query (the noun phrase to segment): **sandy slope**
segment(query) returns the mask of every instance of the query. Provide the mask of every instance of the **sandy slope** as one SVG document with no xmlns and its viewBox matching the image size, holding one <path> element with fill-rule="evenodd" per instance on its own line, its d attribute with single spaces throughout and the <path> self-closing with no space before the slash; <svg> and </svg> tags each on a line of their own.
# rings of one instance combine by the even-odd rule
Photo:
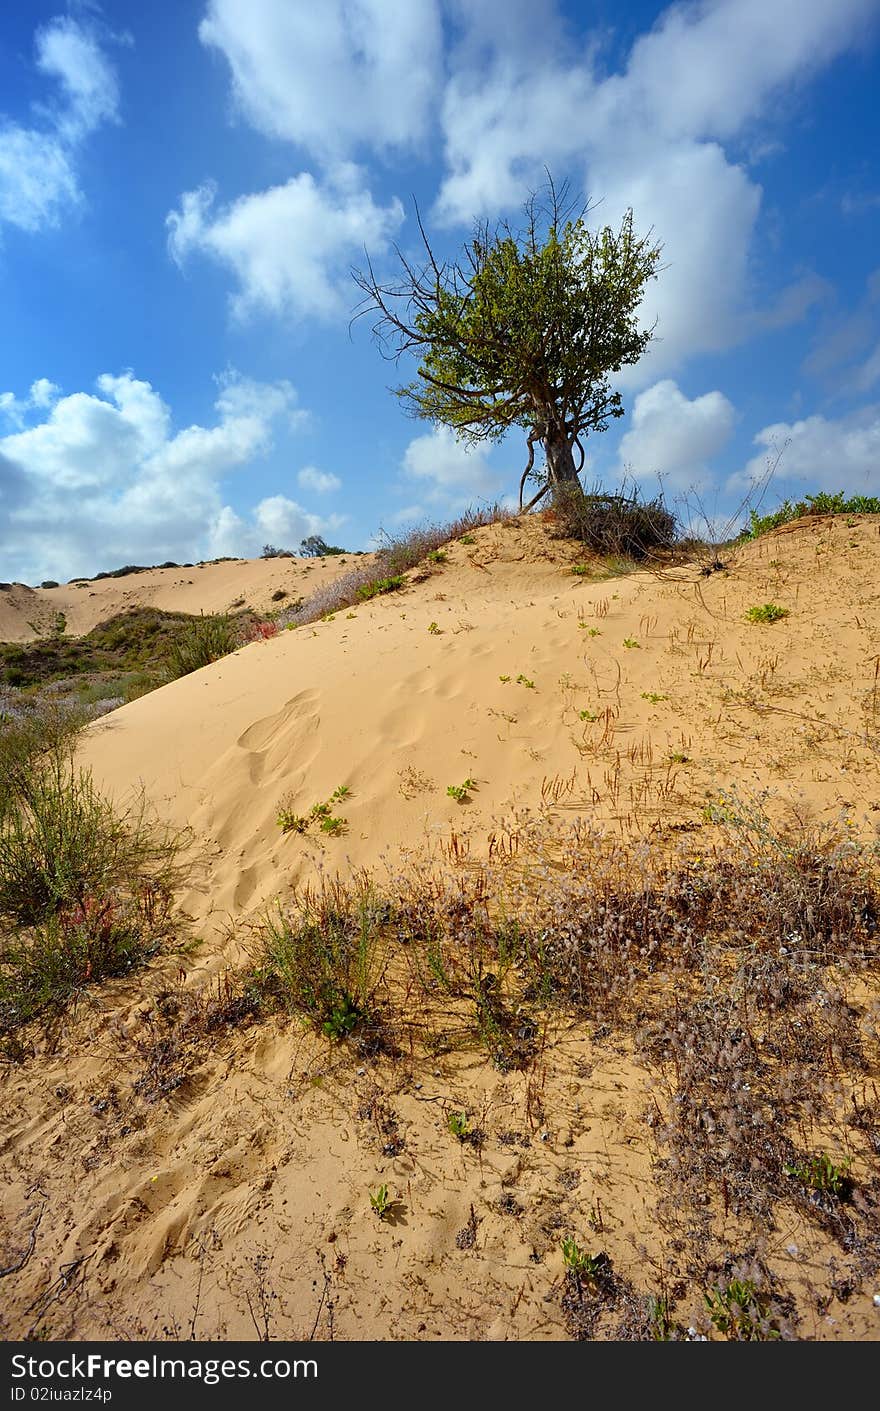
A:
<svg viewBox="0 0 880 1411">
<path fill-rule="evenodd" d="M 865 735 L 880 719 L 875 670 L 880 650 L 880 522 L 807 521 L 732 552 L 727 570 L 703 578 L 693 568 L 593 582 L 571 575 L 574 547 L 549 540 L 541 520 L 492 526 L 449 548 L 447 563 L 410 576 L 406 590 L 256 645 L 122 708 L 88 729 L 82 755 L 100 783 L 122 799 L 140 782 L 161 815 L 191 828 L 199 872 L 183 900 L 204 945 L 180 972 L 187 987 L 241 956 L 228 925 L 323 869 L 393 866 L 403 851 L 455 849 L 476 858 L 521 809 L 583 815 L 661 843 L 682 828 L 702 829 L 705 800 L 732 786 L 828 819 L 844 814 L 867 841 L 876 838 L 880 816 L 878 757 Z M 8 1244 L 19 1249 L 44 1204 L 36 1255 L 6 1293 L 10 1336 L 34 1318 L 26 1309 L 69 1260 L 87 1260 L 45 1321 L 53 1336 L 173 1331 L 256 1336 L 248 1309 L 268 1280 L 276 1292 L 274 1335 L 366 1337 L 561 1338 L 559 1233 L 600 1222 L 602 1244 L 640 1289 L 656 1287 L 661 1250 L 649 1196 L 650 1136 L 643 1123 L 644 1079 L 623 1048 L 594 1052 L 584 1035 L 552 1034 L 552 1058 L 524 1074 L 498 1074 L 478 1055 L 447 1054 L 426 1070 L 403 1059 L 359 1066 L 291 1024 L 263 1026 L 224 1042 L 177 1093 L 152 1104 L 131 1097 L 148 996 L 175 974 L 166 963 L 133 985 L 112 987 L 73 1028 L 92 1039 L 80 1055 L 66 1038 L 55 1052 L 8 1075 L 3 1168 L 10 1185 Z M 218 566 L 218 577 L 161 586 L 162 607 L 217 607 L 245 581 L 268 591 L 302 568 L 274 563 Z M 279 808 L 303 812 L 344 783 L 347 832 L 340 839 L 280 833 Z M 880 1314 L 863 1294 L 801 1324 L 806 1336 L 878 1337 Z M 464 1107 L 478 1114 L 488 1140 L 480 1151 L 459 1146 L 445 1128 L 446 1113 Z M 400 1208 L 391 1224 L 372 1219 L 366 1193 L 385 1180 Z M 771 627 L 746 623 L 746 609 L 773 600 L 791 614 Z M 471 1249 L 456 1242 L 473 1206 L 477 1223 Z M 471 801 L 458 805 L 445 791 L 471 777 Z M 773 1235 L 773 1255 L 784 1265 L 791 1229 Z M 140 590 L 144 574 L 111 590 Z M 202 580 L 215 596 L 196 599 Z"/>
<path fill-rule="evenodd" d="M 16 583 L 0 590 L 0 642 L 32 641 L 40 632 L 49 630 L 59 612 L 65 614 L 67 634 L 82 636 L 97 624 L 132 607 L 149 607 L 192 614 L 223 612 L 245 606 L 261 612 L 274 609 L 313 591 L 316 585 L 332 580 L 369 556 L 335 555 L 317 559 L 279 558 L 217 562 L 172 569 L 154 569 L 123 577 L 71 583 L 52 589 L 35 589 Z M 289 597 L 273 602 L 273 594 L 284 589 Z"/>
</svg>

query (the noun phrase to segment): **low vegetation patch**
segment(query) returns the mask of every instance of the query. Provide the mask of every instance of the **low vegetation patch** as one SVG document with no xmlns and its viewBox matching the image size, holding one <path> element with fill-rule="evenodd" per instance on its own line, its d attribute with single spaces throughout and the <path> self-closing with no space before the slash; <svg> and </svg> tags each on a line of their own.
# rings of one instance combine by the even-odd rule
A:
<svg viewBox="0 0 880 1411">
<path fill-rule="evenodd" d="M 558 496 L 551 511 L 554 537 L 577 540 L 599 557 L 641 563 L 671 549 L 676 541 L 678 529 L 675 517 L 659 499 L 645 502 L 637 490 L 609 493 L 596 489 L 585 494 L 578 487 L 566 495 Z"/>
<path fill-rule="evenodd" d="M 4 1035 L 47 1010 L 59 1011 L 82 989 L 109 976 L 124 974 L 151 954 L 170 933 L 173 890 L 180 879 L 179 838 L 149 820 L 142 800 L 120 811 L 98 793 L 89 772 L 75 767 L 69 727 L 49 717 L 45 733 L 39 736 L 34 722 L 6 723 L 0 731 L 0 752 L 7 767 L 0 811 L 0 1034 Z"/>
<path fill-rule="evenodd" d="M 806 516 L 819 515 L 847 515 L 880 514 L 880 498 L 872 496 L 846 496 L 842 490 L 835 493 L 820 492 L 795 502 L 784 500 L 777 510 L 765 515 L 759 515 L 755 509 L 750 511 L 750 524 L 740 534 L 740 539 L 755 539 L 780 526 Z"/>
</svg>

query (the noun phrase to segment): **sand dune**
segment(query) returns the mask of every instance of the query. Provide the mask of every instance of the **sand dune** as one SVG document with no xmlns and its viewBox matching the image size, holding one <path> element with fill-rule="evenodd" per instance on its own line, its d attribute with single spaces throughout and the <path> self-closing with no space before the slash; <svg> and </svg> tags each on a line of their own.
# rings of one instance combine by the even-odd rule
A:
<svg viewBox="0 0 880 1411">
<path fill-rule="evenodd" d="M 221 613 L 245 607 L 264 612 L 313 592 L 315 587 L 348 571 L 354 562 L 369 561 L 369 556 L 334 555 L 311 559 L 297 558 L 240 559 L 167 569 L 156 568 L 118 578 L 78 581 L 50 589 L 34 589 L 18 583 L 0 589 L 0 642 L 26 642 L 51 629 L 59 613 L 65 614 L 67 634 L 81 636 L 101 622 L 133 607 L 153 607 L 163 611 L 193 614 Z M 272 597 L 281 590 L 288 596 L 280 601 Z"/>
<path fill-rule="evenodd" d="M 7 1075 L 3 1161 L 15 1247 L 43 1208 L 38 1253 L 6 1292 L 9 1335 L 20 1336 L 34 1316 L 26 1311 L 63 1265 L 83 1258 L 81 1285 L 45 1315 L 52 1336 L 257 1335 L 248 1307 L 271 1284 L 275 1336 L 540 1339 L 566 1336 L 559 1308 L 559 1230 L 591 1228 L 638 1288 L 655 1287 L 664 1249 L 652 1212 L 644 1078 L 622 1044 L 612 1051 L 562 1027 L 548 1036 L 554 1059 L 529 1073 L 497 1073 L 479 1054 L 443 1053 L 427 1069 L 404 1058 L 360 1063 L 293 1023 L 272 1022 L 221 1041 L 178 1092 L 152 1102 L 131 1097 L 146 1013 L 177 970 L 190 989 L 241 957 L 241 925 L 263 905 L 324 872 L 393 867 L 405 855 L 485 856 L 493 836 L 524 812 L 583 817 L 659 845 L 704 825 L 705 802 L 727 787 L 765 796 L 769 812 L 792 804 L 821 821 L 845 815 L 867 844 L 878 839 L 879 761 L 866 727 L 878 710 L 875 667 L 880 651 L 880 523 L 813 520 L 730 551 L 725 570 L 703 577 L 694 566 L 594 580 L 571 573 L 579 553 L 535 519 L 489 526 L 449 548 L 446 562 L 408 575 L 405 588 L 239 652 L 115 711 L 86 730 L 81 755 L 101 786 L 121 800 L 140 784 L 160 816 L 191 830 L 197 876 L 182 900 L 202 947 L 183 961 L 156 963 L 140 982 L 112 985 L 46 1054 Z M 75 632 L 133 600 L 186 611 L 226 609 L 237 596 L 264 607 L 281 584 L 301 592 L 339 566 L 270 561 L 174 570 L 40 594 L 40 602 L 65 611 Z M 802 1312 L 801 1336 L 877 1338 L 880 1318 L 866 1291 Z M 303 813 L 344 784 L 342 836 L 282 834 L 279 810 Z M 445 1115 L 467 1106 L 491 1138 L 478 1151 L 450 1139 Z M 386 1181 L 400 1209 L 390 1223 L 372 1219 L 366 1192 Z M 790 614 L 770 627 L 746 621 L 748 607 L 773 600 Z M 774 1258 L 799 1281 L 790 1230 L 772 1236 Z M 463 803 L 446 789 L 473 780 Z M 819 1239 L 815 1259 L 832 1257 Z"/>
</svg>

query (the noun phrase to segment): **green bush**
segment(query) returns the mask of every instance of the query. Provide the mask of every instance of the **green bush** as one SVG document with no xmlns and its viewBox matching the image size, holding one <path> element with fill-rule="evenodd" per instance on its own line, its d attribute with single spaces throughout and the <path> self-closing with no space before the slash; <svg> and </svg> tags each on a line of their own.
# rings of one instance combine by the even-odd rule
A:
<svg viewBox="0 0 880 1411">
<path fill-rule="evenodd" d="M 241 644 L 239 628 L 234 619 L 227 614 L 199 616 L 171 643 L 169 651 L 169 674 L 171 679 L 177 679 L 214 662 L 236 650 Z"/>
<path fill-rule="evenodd" d="M 880 498 L 860 495 L 847 498 L 842 490 L 833 494 L 825 492 L 805 496 L 803 500 L 792 502 L 787 499 L 772 513 L 761 516 L 753 509 L 750 513 L 750 525 L 741 532 L 740 538 L 747 540 L 755 539 L 782 525 L 802 517 L 814 515 L 837 515 L 880 514 Z"/>
</svg>

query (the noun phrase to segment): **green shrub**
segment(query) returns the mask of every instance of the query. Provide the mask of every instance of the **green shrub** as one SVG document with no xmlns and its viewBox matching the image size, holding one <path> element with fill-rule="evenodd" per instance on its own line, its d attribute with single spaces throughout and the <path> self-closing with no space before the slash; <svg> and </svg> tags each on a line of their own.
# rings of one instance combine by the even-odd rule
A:
<svg viewBox="0 0 880 1411">
<path fill-rule="evenodd" d="M 362 600 L 370 600 L 375 596 L 399 590 L 403 586 L 404 580 L 403 575 L 395 575 L 389 577 L 379 578 L 361 585 L 357 590 L 356 597 Z"/>
<path fill-rule="evenodd" d="M 237 649 L 241 644 L 238 625 L 228 614 L 203 616 L 193 620 L 171 644 L 169 652 L 169 674 L 171 679 L 177 679 L 212 663 Z"/>
<path fill-rule="evenodd" d="M 773 623 L 783 619 L 789 615 L 789 610 L 774 603 L 766 603 L 761 605 L 754 605 L 748 609 L 746 616 L 748 621 L 754 623 Z"/>
<path fill-rule="evenodd" d="M 814 495 L 807 495 L 803 500 L 792 502 L 787 499 L 772 513 L 761 516 L 753 509 L 750 513 L 750 525 L 741 532 L 740 538 L 753 540 L 784 524 L 789 523 L 799 518 L 812 515 L 867 514 L 880 514 L 880 498 L 860 495 L 847 498 L 842 490 L 835 493 L 820 492 Z"/>
</svg>

